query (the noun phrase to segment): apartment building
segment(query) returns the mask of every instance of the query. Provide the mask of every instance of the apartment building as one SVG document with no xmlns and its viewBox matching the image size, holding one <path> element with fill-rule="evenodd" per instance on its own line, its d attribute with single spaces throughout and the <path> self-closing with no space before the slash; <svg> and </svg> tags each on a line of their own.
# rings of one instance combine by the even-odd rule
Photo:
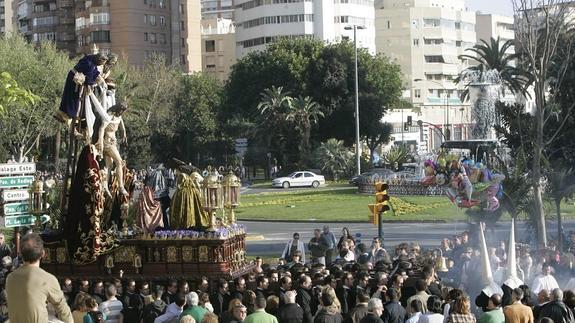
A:
<svg viewBox="0 0 575 323">
<path fill-rule="evenodd" d="M 127 0 L 119 1 L 97 0 L 76 0 L 75 28 L 76 32 L 76 53 L 89 53 L 94 44 L 103 52 L 114 52 L 126 58 L 131 65 L 142 66 L 148 59 L 155 55 L 164 56 L 168 63 L 180 64 L 184 72 L 190 73 L 201 70 L 200 13 L 200 7 L 199 2 L 191 0 Z"/>
<path fill-rule="evenodd" d="M 221 18 L 234 20 L 234 0 L 201 0 L 201 9 L 202 19 L 214 19 Z"/>
<path fill-rule="evenodd" d="M 468 67 L 469 61 L 457 57 L 476 44 L 476 14 L 466 9 L 464 0 L 386 0 L 375 9 L 376 51 L 392 58 L 400 65 L 405 78 L 404 82 L 408 91 L 404 97 L 420 110 L 423 130 L 420 151 L 436 149 L 445 140 L 454 140 L 469 139 L 471 132 L 471 118 L 468 105 L 460 100 L 462 88 L 453 82 L 459 72 Z M 418 131 L 418 127 L 410 127 L 407 131 Z"/>
<path fill-rule="evenodd" d="M 16 7 L 16 1 L 12 0 L 0 0 L 0 36 L 12 33 L 14 30 L 15 25 L 14 16 L 14 10 Z"/>
<path fill-rule="evenodd" d="M 359 47 L 369 48 L 370 52 L 375 53 L 374 4 L 374 0 L 336 0 L 322 1 L 300 0 L 237 0 L 235 13 L 236 25 L 236 53 L 238 58 L 242 58 L 250 52 L 264 49 L 267 44 L 283 37 L 309 37 L 330 42 L 338 42 L 344 39 L 353 40 L 353 30 L 349 29 L 353 24 L 365 28 L 357 31 L 357 42 Z"/>
<path fill-rule="evenodd" d="M 75 56 L 75 42 L 74 25 L 75 21 L 74 10 L 74 0 L 20 0 L 14 7 L 16 12 L 15 19 L 16 28 L 31 42 L 38 43 L 45 41 L 51 41 L 55 43 L 57 48 L 66 52 L 71 56 Z"/>
<path fill-rule="evenodd" d="M 232 66 L 236 61 L 235 48 L 235 28 L 232 19 L 218 18 L 212 19 L 202 19 L 202 72 L 215 78 L 221 81 L 225 81 L 228 77 Z"/>
</svg>

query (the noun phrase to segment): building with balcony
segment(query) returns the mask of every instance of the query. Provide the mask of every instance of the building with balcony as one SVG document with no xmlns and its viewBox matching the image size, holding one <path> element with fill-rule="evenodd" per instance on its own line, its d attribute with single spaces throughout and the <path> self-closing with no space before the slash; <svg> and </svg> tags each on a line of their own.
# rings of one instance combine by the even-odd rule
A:
<svg viewBox="0 0 575 323">
<path fill-rule="evenodd" d="M 201 9 L 202 19 L 214 19 L 221 18 L 234 20 L 234 0 L 201 0 Z"/>
<path fill-rule="evenodd" d="M 357 31 L 357 46 L 367 48 L 370 52 L 375 53 L 374 0 L 336 0 L 322 1 L 300 0 L 237 0 L 235 14 L 236 26 L 236 53 L 238 58 L 242 58 L 252 51 L 264 49 L 267 44 L 284 37 L 308 37 L 331 42 L 338 42 L 346 39 L 353 40 L 353 30 L 344 29 L 352 25 L 359 25 L 366 28 Z"/>
<path fill-rule="evenodd" d="M 422 138 L 431 150 L 439 147 L 445 137 L 452 140 L 469 139 L 471 132 L 471 121 L 468 104 L 461 102 L 460 97 L 463 89 L 453 81 L 462 70 L 469 66 L 469 61 L 457 57 L 473 46 L 477 41 L 475 32 L 476 14 L 466 9 L 464 0 L 387 0 L 379 3 L 375 10 L 376 51 L 394 59 L 400 65 L 405 78 L 404 82 L 408 91 L 406 99 L 421 110 L 421 120 L 425 122 L 423 126 L 433 128 L 433 131 L 426 130 L 427 137 Z"/>
<path fill-rule="evenodd" d="M 213 19 L 202 19 L 202 72 L 215 78 L 221 81 L 225 81 L 228 77 L 232 65 L 236 62 L 235 47 L 235 27 L 231 19 L 219 18 Z"/>
<path fill-rule="evenodd" d="M 17 1 L 13 0 L 0 0 L 0 36 L 1 36 L 17 31 L 16 25 L 17 26 L 14 13 L 14 10 L 17 10 Z"/>
<path fill-rule="evenodd" d="M 114 52 L 127 59 L 130 64 L 137 66 L 143 66 L 147 60 L 154 56 L 164 56 L 168 64 L 180 64 L 184 72 L 189 73 L 201 70 L 200 9 L 200 2 L 189 0 L 129 0 L 119 1 L 97 0 L 77 0 L 75 20 L 76 53 L 89 53 L 94 44 L 103 52 Z"/>
</svg>

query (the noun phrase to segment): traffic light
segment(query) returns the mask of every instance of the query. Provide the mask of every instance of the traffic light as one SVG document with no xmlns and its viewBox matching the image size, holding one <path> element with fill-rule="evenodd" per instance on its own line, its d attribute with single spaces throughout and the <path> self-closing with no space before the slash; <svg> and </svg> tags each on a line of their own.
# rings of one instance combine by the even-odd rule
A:
<svg viewBox="0 0 575 323">
<path fill-rule="evenodd" d="M 412 116 L 407 116 L 407 121 L 406 123 L 410 126 L 412 126 Z"/>
<path fill-rule="evenodd" d="M 375 185 L 375 192 L 376 204 L 369 204 L 368 206 L 371 212 L 370 218 L 375 225 L 379 222 L 379 218 L 381 214 L 390 210 L 390 198 L 388 194 L 388 189 L 389 187 L 387 183 L 383 182 L 376 182 Z"/>
<path fill-rule="evenodd" d="M 409 130 L 409 126 L 407 122 L 405 122 L 403 126 L 403 130 L 404 132 L 408 132 Z"/>
</svg>

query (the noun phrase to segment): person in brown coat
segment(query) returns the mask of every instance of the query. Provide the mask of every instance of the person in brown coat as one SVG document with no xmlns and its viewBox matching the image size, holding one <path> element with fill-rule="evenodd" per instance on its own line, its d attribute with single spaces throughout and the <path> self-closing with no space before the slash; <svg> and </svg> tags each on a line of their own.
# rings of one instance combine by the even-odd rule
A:
<svg viewBox="0 0 575 323">
<path fill-rule="evenodd" d="M 504 310 L 505 319 L 506 323 L 534 323 L 534 317 L 532 309 L 528 306 L 522 304 L 521 300 L 524 294 L 522 288 L 515 288 L 512 292 L 512 304 L 505 307 Z"/>
</svg>

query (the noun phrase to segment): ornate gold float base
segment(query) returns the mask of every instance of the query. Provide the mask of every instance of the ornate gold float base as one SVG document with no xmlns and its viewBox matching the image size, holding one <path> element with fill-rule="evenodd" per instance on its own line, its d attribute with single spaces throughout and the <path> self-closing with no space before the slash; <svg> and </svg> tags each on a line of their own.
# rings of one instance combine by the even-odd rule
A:
<svg viewBox="0 0 575 323">
<path fill-rule="evenodd" d="M 42 262 L 42 267 L 59 278 L 69 277 L 74 278 L 103 279 L 119 276 L 120 271 L 123 271 L 123 277 L 150 280 L 154 280 L 171 278 L 194 279 L 205 276 L 211 280 L 220 278 L 231 279 L 247 274 L 256 266 L 245 261 L 245 234 L 239 234 L 230 238 L 221 239 L 128 239 L 120 241 L 120 247 L 109 254 L 99 256 L 96 262 L 85 265 L 71 265 L 64 243 L 46 245 L 46 255 Z"/>
</svg>

